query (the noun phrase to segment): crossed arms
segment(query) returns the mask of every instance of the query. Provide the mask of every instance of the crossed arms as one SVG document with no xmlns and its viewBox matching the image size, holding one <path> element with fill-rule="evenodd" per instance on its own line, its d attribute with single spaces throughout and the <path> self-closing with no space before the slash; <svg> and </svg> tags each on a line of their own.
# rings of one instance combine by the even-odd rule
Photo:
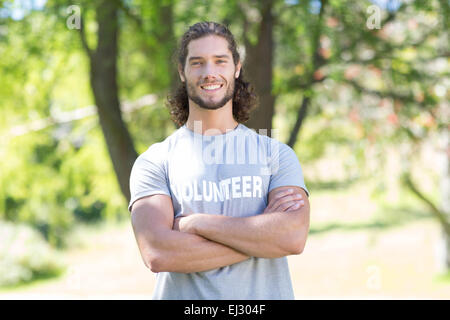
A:
<svg viewBox="0 0 450 320">
<path fill-rule="evenodd" d="M 173 208 L 171 198 L 166 195 L 154 195 L 137 200 L 133 205 L 131 220 L 135 236 L 144 264 L 154 272 L 161 272 L 166 271 L 187 273 L 205 271 L 229 265 L 246 260 L 251 256 L 265 258 L 275 258 L 293 254 L 300 254 L 305 246 L 309 225 L 309 202 L 306 193 L 302 188 L 293 186 L 274 188 L 269 194 L 268 205 L 262 214 L 246 217 L 232 217 L 202 213 L 196 213 L 180 218 L 174 219 Z M 302 198 L 294 198 L 297 193 Z"/>
</svg>

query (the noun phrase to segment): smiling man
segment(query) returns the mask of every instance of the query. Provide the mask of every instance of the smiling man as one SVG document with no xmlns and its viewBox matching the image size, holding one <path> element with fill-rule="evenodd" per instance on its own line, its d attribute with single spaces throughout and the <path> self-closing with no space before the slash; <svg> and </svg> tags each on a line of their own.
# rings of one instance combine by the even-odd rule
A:
<svg viewBox="0 0 450 320">
<path fill-rule="evenodd" d="M 152 145 L 135 161 L 130 178 L 131 199 L 129 205 L 135 237 L 144 262 L 158 276 L 153 299 L 294 299 L 286 255 L 301 254 L 305 245 L 309 228 L 309 194 L 304 182 L 301 166 L 293 150 L 277 140 L 251 130 L 244 125 L 256 103 L 256 98 L 249 83 L 244 81 L 242 67 L 234 37 L 225 26 L 212 22 L 202 22 L 191 26 L 181 39 L 178 62 L 181 86 L 168 100 L 172 118 L 181 127 L 163 141 Z"/>
</svg>

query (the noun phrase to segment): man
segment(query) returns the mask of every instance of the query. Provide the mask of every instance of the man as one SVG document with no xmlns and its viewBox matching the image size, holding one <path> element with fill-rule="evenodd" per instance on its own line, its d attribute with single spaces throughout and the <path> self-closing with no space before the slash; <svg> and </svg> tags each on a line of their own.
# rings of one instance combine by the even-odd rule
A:
<svg viewBox="0 0 450 320">
<path fill-rule="evenodd" d="M 309 194 L 305 185 L 300 164 L 293 150 L 275 139 L 259 134 L 243 125 L 255 103 L 255 97 L 248 83 L 243 80 L 240 58 L 231 32 L 225 26 L 212 22 L 202 22 L 191 26 L 181 39 L 178 68 L 182 86 L 169 100 L 171 114 L 180 127 L 162 142 L 154 144 L 137 159 L 133 167 L 130 179 L 131 199 L 128 207 L 132 214 L 132 225 L 144 263 L 158 275 L 153 299 L 294 299 L 286 256 L 301 253 L 305 245 L 309 226 Z"/>
</svg>

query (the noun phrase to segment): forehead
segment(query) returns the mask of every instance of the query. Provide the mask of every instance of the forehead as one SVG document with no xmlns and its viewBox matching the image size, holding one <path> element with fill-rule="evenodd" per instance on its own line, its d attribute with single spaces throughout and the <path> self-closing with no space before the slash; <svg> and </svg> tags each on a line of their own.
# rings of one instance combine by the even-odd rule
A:
<svg viewBox="0 0 450 320">
<path fill-rule="evenodd" d="M 224 38 L 220 36 L 213 35 L 209 35 L 198 39 L 192 40 L 188 45 L 188 54 L 187 58 L 194 56 L 205 57 L 217 55 L 222 55 L 227 54 L 231 57 L 233 56 L 228 48 L 228 41 Z"/>
</svg>

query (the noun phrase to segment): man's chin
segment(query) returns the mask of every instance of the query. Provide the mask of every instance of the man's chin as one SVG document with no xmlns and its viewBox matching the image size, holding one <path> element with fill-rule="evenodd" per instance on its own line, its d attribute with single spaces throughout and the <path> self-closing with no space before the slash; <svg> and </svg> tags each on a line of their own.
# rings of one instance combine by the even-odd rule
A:
<svg viewBox="0 0 450 320">
<path fill-rule="evenodd" d="M 200 99 L 192 99 L 191 97 L 191 100 L 197 104 L 200 108 L 210 110 L 216 110 L 221 108 L 231 99 L 223 99 L 223 100 L 216 103 L 207 103 L 204 101 Z"/>
<path fill-rule="evenodd" d="M 205 105 L 207 104 L 198 104 L 200 108 L 210 110 L 216 110 L 221 108 L 226 104 Z"/>
</svg>

